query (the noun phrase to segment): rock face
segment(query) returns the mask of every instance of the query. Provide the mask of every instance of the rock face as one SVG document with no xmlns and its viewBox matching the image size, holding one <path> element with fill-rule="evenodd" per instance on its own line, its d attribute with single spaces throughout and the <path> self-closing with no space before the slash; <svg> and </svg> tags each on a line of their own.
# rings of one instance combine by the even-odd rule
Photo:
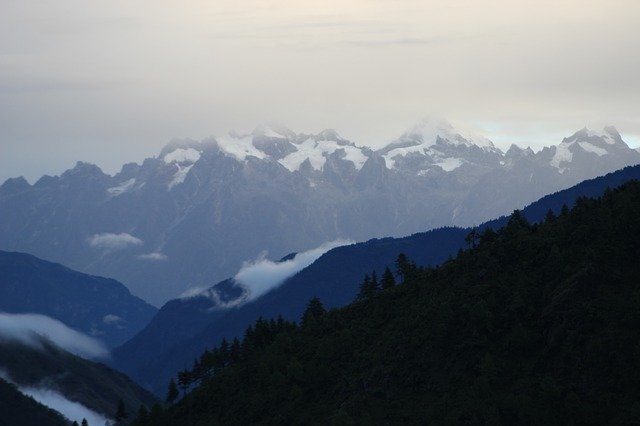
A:
<svg viewBox="0 0 640 426">
<path fill-rule="evenodd" d="M 375 237 L 401 236 L 442 226 L 475 224 L 518 208 L 546 194 L 566 188 L 582 180 L 640 162 L 640 154 L 627 146 L 613 127 L 598 133 L 583 129 L 555 146 L 537 152 L 513 147 L 505 154 L 485 138 L 461 134 L 444 121 L 426 121 L 416 126 L 378 152 L 352 143 L 330 129 L 315 135 L 297 134 L 283 127 L 259 127 L 249 135 L 233 134 L 203 141 L 175 140 L 164 147 L 158 157 L 146 159 L 142 164 L 126 164 L 116 176 L 105 175 L 98 167 L 81 162 L 58 177 L 44 176 L 32 186 L 21 178 L 7 180 L 0 188 L 0 249 L 22 251 L 63 263 L 80 271 L 113 277 L 126 283 L 136 294 L 158 305 L 194 286 L 208 286 L 235 273 L 244 260 L 253 259 L 266 250 L 273 259 L 338 238 L 360 241 Z"/>
</svg>

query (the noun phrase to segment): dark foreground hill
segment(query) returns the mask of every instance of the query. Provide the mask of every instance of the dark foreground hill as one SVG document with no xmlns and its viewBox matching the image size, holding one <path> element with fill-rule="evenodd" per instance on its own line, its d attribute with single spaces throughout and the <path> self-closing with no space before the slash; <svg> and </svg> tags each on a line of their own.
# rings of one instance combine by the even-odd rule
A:
<svg viewBox="0 0 640 426">
<path fill-rule="evenodd" d="M 466 245 L 464 240 L 470 229 L 444 228 L 400 238 L 375 239 L 365 242 L 333 249 L 322 256 L 314 263 L 286 281 L 281 286 L 253 302 L 234 309 L 220 310 L 209 297 L 196 297 L 188 299 L 177 299 L 167 303 L 145 329 L 114 352 L 115 366 L 159 394 L 165 393 L 167 380 L 178 370 L 187 366 L 206 348 L 219 343 L 223 337 L 241 336 L 247 326 L 260 317 L 270 318 L 280 315 L 289 320 L 298 320 L 307 301 L 313 297 L 319 297 L 328 308 L 341 307 L 352 301 L 358 292 L 358 284 L 363 275 L 375 269 L 380 275 L 386 266 L 392 267 L 399 253 L 404 253 L 421 266 L 438 265 Z M 559 214 L 563 205 L 573 206 L 576 199 L 582 196 L 595 197 L 601 196 L 608 187 L 616 187 L 631 179 L 640 179 L 640 166 L 634 166 L 591 180 L 583 182 L 571 188 L 547 196 L 523 209 L 523 213 L 530 222 L 542 221 L 549 209 Z M 479 226 L 480 230 L 490 226 L 496 229 L 504 225 L 509 218 L 503 217 Z M 223 288 L 229 288 L 229 282 L 225 280 Z"/>
<path fill-rule="evenodd" d="M 68 326 L 102 340 L 110 347 L 117 346 L 130 338 L 146 325 L 156 312 L 157 309 L 131 294 L 124 285 L 112 279 L 93 276 L 74 271 L 59 264 L 49 262 L 27 254 L 21 253 L 0 251 L 0 311 L 11 313 L 37 313 L 57 319 Z"/>
<path fill-rule="evenodd" d="M 181 374 L 181 383 L 202 383 L 164 414 L 157 412 L 137 424 L 169 425 L 276 424 L 637 424 L 640 420 L 640 361 L 638 345 L 640 338 L 640 238 L 640 182 L 633 181 L 596 199 L 579 198 L 573 210 L 565 209 L 558 216 L 550 214 L 542 224 L 531 224 L 517 211 L 498 232 L 488 229 L 469 240 L 470 247 L 435 269 L 400 265 L 405 282 L 385 290 L 368 290 L 359 300 L 344 308 L 325 312 L 311 302 L 300 327 L 283 327 L 260 322 L 246 334 L 243 344 L 223 345 L 202 358 L 202 365 Z"/>
</svg>

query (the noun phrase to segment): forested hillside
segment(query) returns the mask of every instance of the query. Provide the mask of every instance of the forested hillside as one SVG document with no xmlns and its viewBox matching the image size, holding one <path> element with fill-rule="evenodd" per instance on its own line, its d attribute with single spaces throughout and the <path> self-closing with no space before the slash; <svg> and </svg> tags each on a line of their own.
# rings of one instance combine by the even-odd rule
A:
<svg viewBox="0 0 640 426">
<path fill-rule="evenodd" d="M 68 426 L 69 422 L 57 412 L 48 408 L 29 397 L 23 394 L 13 385 L 0 378 L 0 426 L 12 426 L 16 425 L 27 426 Z"/>
<path fill-rule="evenodd" d="M 261 321 L 248 330 L 243 341 L 225 343 L 202 356 L 192 369 L 180 372 L 178 383 L 191 392 L 164 412 L 156 411 L 137 420 L 139 425 L 280 424 L 500 423 L 505 424 L 630 424 L 640 422 L 640 346 L 640 285 L 640 183 L 632 181 L 596 200 L 580 198 L 573 209 L 564 208 L 559 215 L 549 214 L 541 224 L 530 224 L 519 211 L 513 214 L 504 228 L 469 234 L 467 249 L 437 268 L 419 268 L 400 256 L 395 279 L 380 271 L 364 280 L 358 300 L 344 308 L 325 312 L 318 300 L 311 301 L 299 326 L 281 321 Z"/>
</svg>

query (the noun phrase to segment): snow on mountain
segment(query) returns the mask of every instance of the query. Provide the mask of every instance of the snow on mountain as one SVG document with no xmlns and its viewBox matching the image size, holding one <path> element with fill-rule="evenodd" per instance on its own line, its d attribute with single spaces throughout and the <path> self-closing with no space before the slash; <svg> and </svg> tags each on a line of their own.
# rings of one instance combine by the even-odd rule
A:
<svg viewBox="0 0 640 426">
<path fill-rule="evenodd" d="M 221 137 L 216 138 L 218 145 L 222 151 L 234 157 L 239 161 L 246 161 L 249 156 L 255 157 L 259 159 L 263 159 L 267 158 L 267 155 L 253 145 L 254 135 L 246 135 L 240 136 L 234 133 L 230 133 Z"/>
<path fill-rule="evenodd" d="M 165 155 L 163 159 L 165 163 L 170 163 L 174 162 L 179 163 L 193 163 L 197 162 L 200 157 L 201 153 L 197 150 L 193 148 L 179 148 Z"/>
<path fill-rule="evenodd" d="M 558 145 L 550 149 L 555 151 L 549 163 L 553 167 L 557 168 L 560 173 L 564 173 L 568 166 L 573 160 L 574 155 L 581 151 L 585 153 L 595 154 L 599 157 L 626 151 L 630 148 L 623 142 L 620 135 L 614 127 L 605 127 L 602 132 L 593 131 L 585 127 L 571 136 L 566 138 Z"/>
<path fill-rule="evenodd" d="M 182 184 L 185 180 L 189 172 L 193 168 L 193 164 L 186 166 L 181 166 L 180 164 L 176 164 L 177 170 L 172 179 L 169 183 L 167 188 L 170 190 L 177 185 Z"/>
<path fill-rule="evenodd" d="M 111 195 L 116 196 L 120 195 L 132 189 L 135 184 L 136 180 L 135 178 L 132 178 L 125 181 L 119 185 L 113 187 L 107 188 L 107 193 L 108 191 Z"/>
<path fill-rule="evenodd" d="M 300 169 L 301 164 L 308 159 L 314 170 L 321 171 L 327 160 L 327 156 L 333 154 L 339 150 L 345 151 L 341 159 L 351 162 L 355 166 L 356 170 L 360 170 L 368 158 L 363 152 L 362 148 L 347 144 L 339 140 L 319 140 L 313 137 L 309 138 L 296 145 L 296 151 L 289 154 L 278 162 L 292 172 Z"/>
<path fill-rule="evenodd" d="M 487 160 L 486 155 L 502 155 L 502 153 L 489 139 L 455 129 L 450 123 L 442 119 L 425 119 L 404 133 L 400 138 L 378 151 L 384 159 L 386 166 L 390 169 L 401 167 L 403 162 L 405 166 L 411 161 L 416 166 L 419 158 L 423 169 L 418 171 L 418 175 L 422 175 L 433 165 L 440 167 L 444 172 L 450 172 L 456 169 L 466 162 L 474 163 L 479 159 L 481 163 Z"/>
</svg>

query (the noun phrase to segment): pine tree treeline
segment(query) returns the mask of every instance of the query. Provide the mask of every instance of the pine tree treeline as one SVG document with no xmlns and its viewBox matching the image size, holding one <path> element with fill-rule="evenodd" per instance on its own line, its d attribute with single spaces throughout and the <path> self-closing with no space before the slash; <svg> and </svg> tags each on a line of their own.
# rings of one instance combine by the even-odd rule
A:
<svg viewBox="0 0 640 426">
<path fill-rule="evenodd" d="M 598 199 L 579 198 L 573 208 L 564 207 L 558 216 L 550 212 L 542 223 L 529 223 L 519 211 L 514 212 L 502 229 L 471 230 L 466 250 L 438 267 L 418 267 L 405 256 L 399 256 L 395 275 L 386 270 L 378 281 L 372 272 L 364 278 L 357 302 L 340 309 L 320 310 L 316 301 L 308 304 L 306 326 L 281 331 L 240 361 L 204 381 L 183 399 L 154 418 L 153 425 L 262 424 L 425 424 L 636 424 L 640 419 L 640 357 L 640 281 L 640 183 L 632 181 Z"/>
<path fill-rule="evenodd" d="M 293 330 L 298 326 L 293 322 L 286 321 L 280 316 L 275 320 L 266 320 L 259 318 L 253 326 L 249 326 L 245 332 L 243 339 L 234 338 L 231 344 L 224 338 L 219 346 L 204 352 L 199 359 L 195 360 L 191 369 L 183 369 L 177 373 L 177 383 L 184 396 L 189 389 L 200 384 L 204 380 L 212 378 L 228 367 L 243 361 L 265 348 L 281 333 Z M 177 399 L 176 381 L 172 378 L 169 383 L 167 397 L 167 402 L 172 403 Z"/>
</svg>

